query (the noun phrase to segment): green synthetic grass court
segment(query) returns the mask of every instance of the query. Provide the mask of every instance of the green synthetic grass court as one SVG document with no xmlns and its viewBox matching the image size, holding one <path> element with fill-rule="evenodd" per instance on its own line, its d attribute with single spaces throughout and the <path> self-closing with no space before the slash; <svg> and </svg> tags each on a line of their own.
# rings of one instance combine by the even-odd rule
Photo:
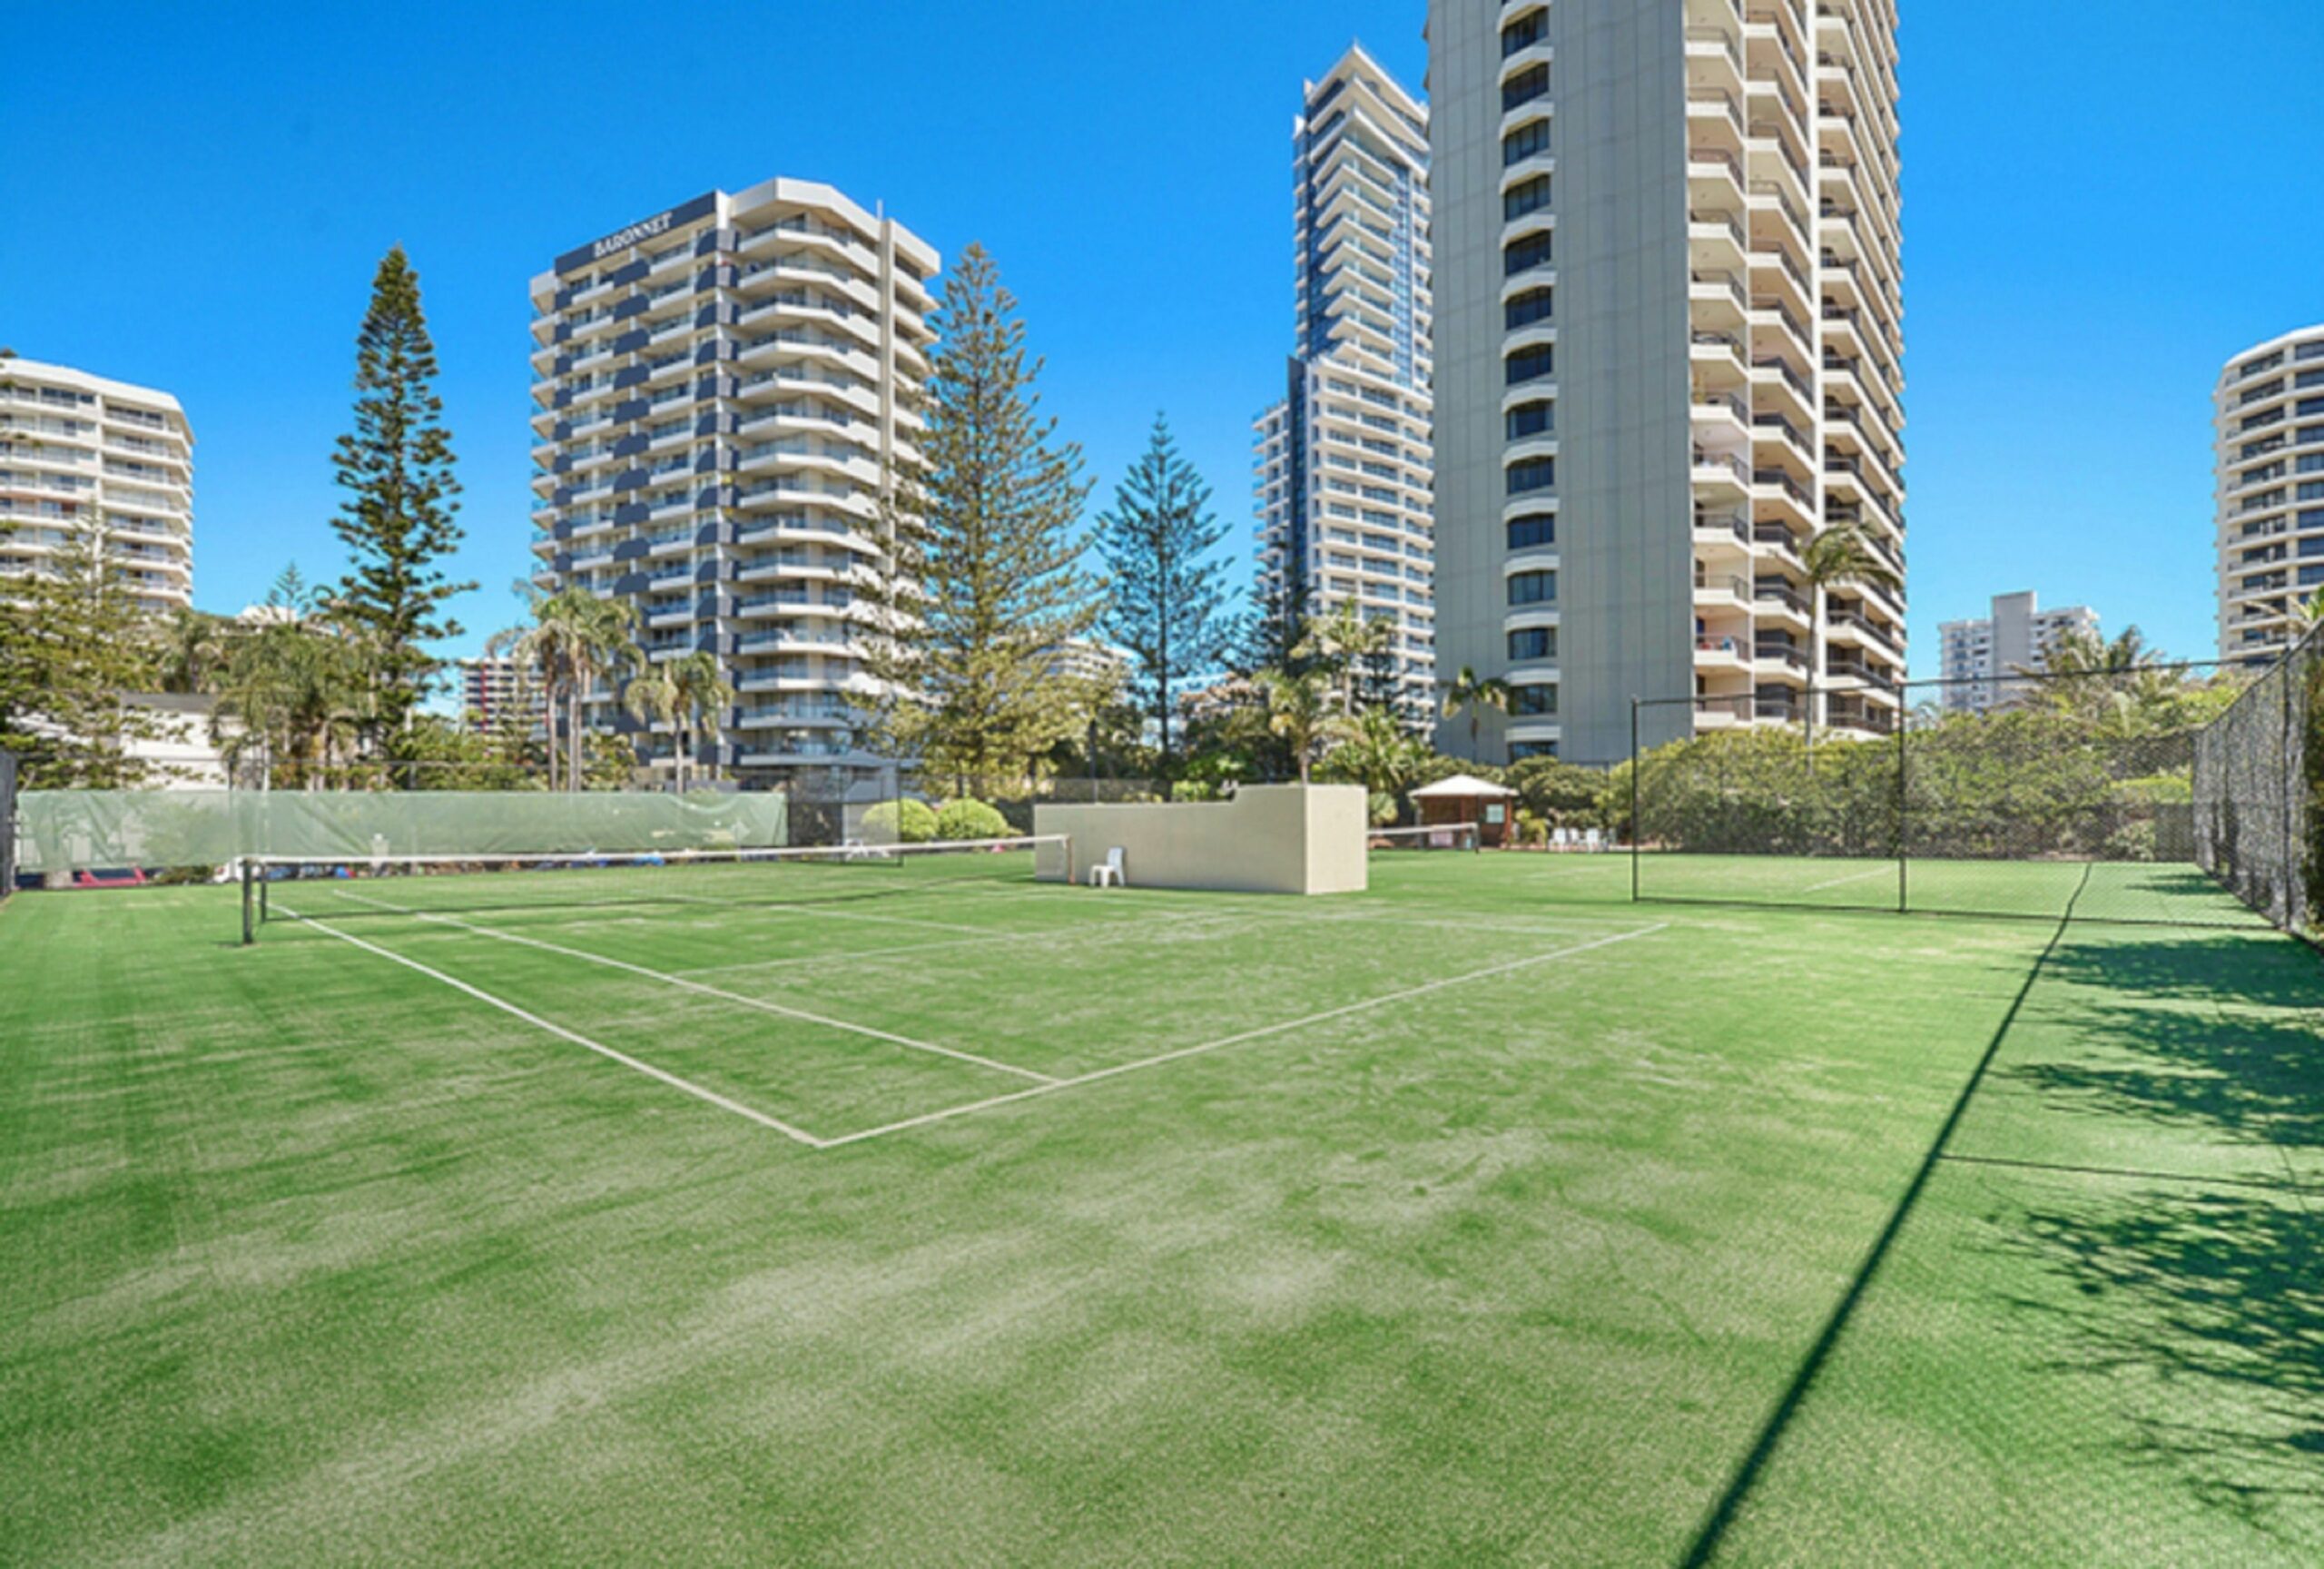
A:
<svg viewBox="0 0 2324 1569">
<path fill-rule="evenodd" d="M 1370 895 L 1310 902 L 1037 885 L 1019 876 L 886 888 L 645 886 L 404 879 L 275 887 L 278 919 L 243 950 L 231 888 L 31 894 L 0 909 L 0 1561 L 28 1564 L 294 1562 L 2314 1564 L 2324 1552 L 2324 968 L 2270 932 L 1631 903 L 1624 856 L 1381 854 Z"/>
</svg>

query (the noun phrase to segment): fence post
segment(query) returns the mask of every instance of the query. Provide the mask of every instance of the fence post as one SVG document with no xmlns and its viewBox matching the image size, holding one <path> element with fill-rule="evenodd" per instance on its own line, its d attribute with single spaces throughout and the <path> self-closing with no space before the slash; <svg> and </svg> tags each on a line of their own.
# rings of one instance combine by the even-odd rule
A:
<svg viewBox="0 0 2324 1569">
<path fill-rule="evenodd" d="M 245 857 L 240 866 L 241 917 L 241 946 L 251 946 L 255 941 L 254 883 L 252 863 Z"/>
<path fill-rule="evenodd" d="M 1630 754 L 1631 774 L 1630 799 L 1631 815 L 1630 833 L 1631 893 L 1633 903 L 1640 901 L 1640 863 L 1642 827 L 1640 816 L 1640 701 L 1634 695 L 1630 703 Z"/>
<path fill-rule="evenodd" d="M 1908 806 L 1909 712 L 1906 692 L 1898 688 L 1897 729 L 1896 845 L 1898 874 L 1898 913 L 1906 913 L 1909 910 L 1908 867 L 1909 863 Z"/>
</svg>

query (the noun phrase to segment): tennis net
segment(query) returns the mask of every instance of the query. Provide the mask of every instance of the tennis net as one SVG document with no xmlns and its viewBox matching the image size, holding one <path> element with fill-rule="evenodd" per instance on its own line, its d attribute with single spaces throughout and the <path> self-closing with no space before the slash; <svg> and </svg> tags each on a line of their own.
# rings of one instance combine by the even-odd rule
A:
<svg viewBox="0 0 2324 1569">
<path fill-rule="evenodd" d="M 531 913 L 573 915 L 655 907 L 781 907 L 864 899 L 941 895 L 980 885 L 1071 881 L 1072 854 L 1069 837 L 1055 834 L 924 844 L 725 851 L 609 853 L 439 857 L 383 855 L 340 859 L 258 857 L 243 862 L 243 936 L 248 942 L 269 923 Z"/>
<path fill-rule="evenodd" d="M 1479 827 L 1473 823 L 1452 824 L 1436 824 L 1410 827 L 1375 828 L 1370 831 L 1369 848 L 1374 851 L 1477 851 L 1480 847 Z"/>
</svg>

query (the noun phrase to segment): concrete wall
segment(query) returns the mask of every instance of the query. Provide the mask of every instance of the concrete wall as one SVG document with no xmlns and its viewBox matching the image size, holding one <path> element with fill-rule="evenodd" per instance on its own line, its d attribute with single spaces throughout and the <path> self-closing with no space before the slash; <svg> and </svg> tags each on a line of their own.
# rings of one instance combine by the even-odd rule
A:
<svg viewBox="0 0 2324 1569">
<path fill-rule="evenodd" d="M 1125 848 L 1127 881 L 1134 886 L 1306 894 L 1362 892 L 1368 886 L 1368 797 L 1363 787 L 1353 785 L 1244 786 L 1230 802 L 1108 804 L 1040 804 L 1035 808 L 1034 833 L 1072 836 L 1074 875 L 1082 882 L 1114 845 Z"/>
</svg>

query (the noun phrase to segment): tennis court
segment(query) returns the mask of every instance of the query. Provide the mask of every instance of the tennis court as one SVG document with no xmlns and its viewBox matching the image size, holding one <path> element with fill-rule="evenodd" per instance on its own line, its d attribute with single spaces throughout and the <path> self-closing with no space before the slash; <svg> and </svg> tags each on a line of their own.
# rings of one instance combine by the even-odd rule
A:
<svg viewBox="0 0 2324 1569">
<path fill-rule="evenodd" d="M 1981 868 L 2041 919 L 1909 919 L 1843 909 L 1631 899 L 1654 856 L 1380 853 L 1368 895 L 1305 901 L 1057 884 L 1026 846 L 929 868 L 894 855 L 792 866 L 558 864 L 470 875 L 316 874 L 271 883 L 261 940 L 241 948 L 234 887 L 27 894 L 0 909 L 0 1172 L 10 1223 L 0 1235 L 0 1561 L 552 1561 L 2308 1564 L 2323 1554 L 2324 1081 L 2317 956 L 2259 923 L 2140 925 L 2081 916 L 2099 876 L 2171 909 L 2214 895 L 2113 866 Z M 1877 888 L 1895 865 L 1680 856 L 1659 868 L 1713 895 L 1748 875 L 1805 896 Z"/>
</svg>

